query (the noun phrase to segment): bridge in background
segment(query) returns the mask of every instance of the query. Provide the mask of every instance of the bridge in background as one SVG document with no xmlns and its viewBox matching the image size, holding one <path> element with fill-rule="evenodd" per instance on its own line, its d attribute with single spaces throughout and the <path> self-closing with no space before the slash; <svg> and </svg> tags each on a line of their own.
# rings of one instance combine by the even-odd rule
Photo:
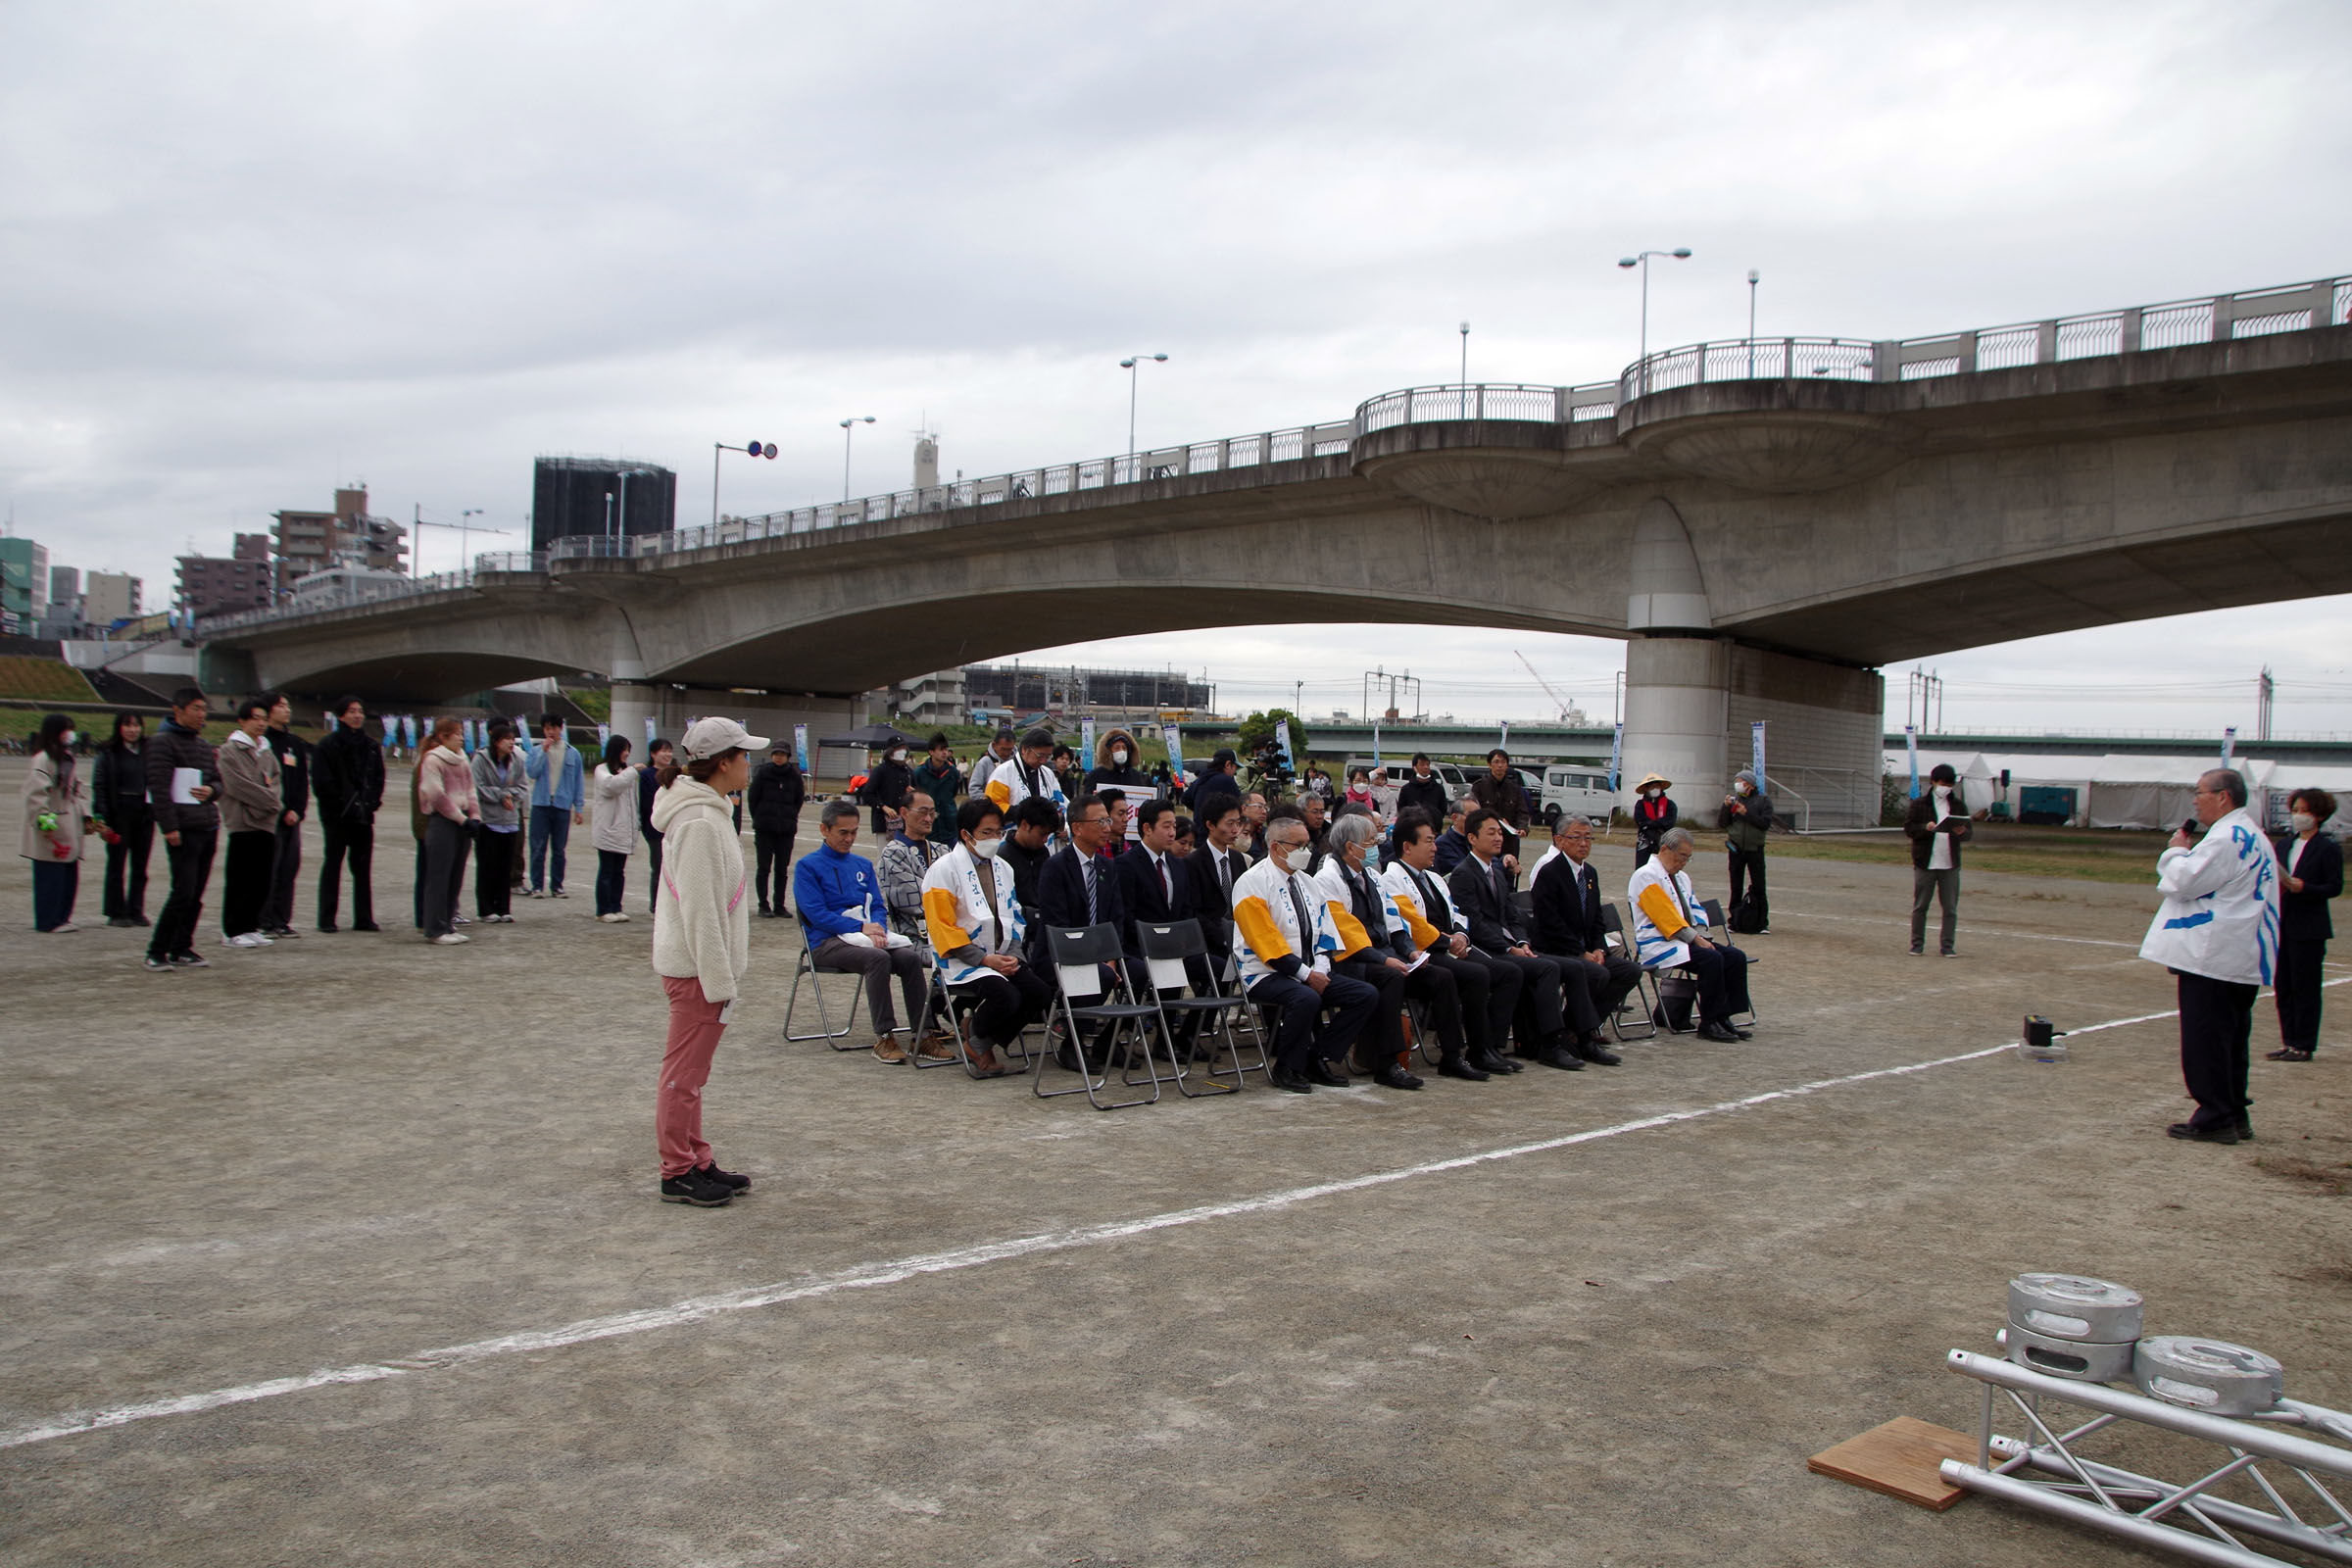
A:
<svg viewBox="0 0 2352 1568">
<path fill-rule="evenodd" d="M 535 675 L 588 671 L 613 680 L 615 722 L 714 710 L 836 722 L 853 695 L 898 678 L 1054 643 L 1226 624 L 1356 621 L 1512 627 L 1628 638 L 1627 764 L 1713 787 L 1744 749 L 1748 719 L 1771 719 L 1774 764 L 1813 769 L 1826 796 L 1850 787 L 1853 814 L 1875 816 L 1886 662 L 2046 632 L 2352 589 L 2352 278 L 1890 343 L 1805 337 L 1696 345 L 1653 355 L 1593 387 L 1419 387 L 1368 400 L 1351 420 L 1110 458 L 625 541 L 574 540 L 551 557 L 480 557 L 474 569 L 364 604 L 318 603 L 204 623 L 208 653 L 249 661 L 257 682 L 418 702 Z"/>
</svg>

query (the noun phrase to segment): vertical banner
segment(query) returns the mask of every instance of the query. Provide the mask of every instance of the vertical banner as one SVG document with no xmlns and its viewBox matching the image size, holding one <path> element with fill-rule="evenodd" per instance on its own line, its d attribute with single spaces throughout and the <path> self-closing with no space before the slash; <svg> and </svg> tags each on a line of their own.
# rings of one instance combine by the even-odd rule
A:
<svg viewBox="0 0 2352 1568">
<path fill-rule="evenodd" d="M 407 750 L 413 746 L 416 727 L 416 721 L 413 715 L 399 715 L 400 731 L 400 749 Z"/>
<path fill-rule="evenodd" d="M 610 723 L 598 723 L 597 728 L 600 750 L 610 741 L 612 734 Z"/>
<path fill-rule="evenodd" d="M 1916 725 L 1907 724 L 1904 728 L 1908 755 L 1909 777 L 1908 798 L 1915 800 L 1920 796 L 1920 776 Z"/>
<path fill-rule="evenodd" d="M 2220 756 L 2220 762 L 2223 767 L 2231 766 L 2236 731 L 2236 726 L 2230 726 L 2225 729 Z"/>
<path fill-rule="evenodd" d="M 1509 721 L 1505 719 L 1500 722 L 1498 748 L 1502 749 L 1507 751 Z"/>
<path fill-rule="evenodd" d="M 808 726 L 805 723 L 796 723 L 793 727 L 793 746 L 796 764 L 804 775 L 808 775 L 811 771 L 808 744 Z"/>
<path fill-rule="evenodd" d="M 465 754 L 470 757 L 476 749 L 476 719 L 470 715 L 463 719 L 462 744 Z"/>
<path fill-rule="evenodd" d="M 643 724 L 645 745 L 648 759 L 650 760 L 651 750 L 657 738 L 657 722 L 655 717 L 649 714 L 644 719 Z"/>
<path fill-rule="evenodd" d="M 1382 717 L 1376 714 L 1372 720 L 1372 749 L 1375 767 L 1382 765 L 1381 731 Z"/>
<path fill-rule="evenodd" d="M 1080 771 L 1091 769 L 1096 765 L 1097 727 L 1094 717 L 1082 718 L 1080 729 Z"/>
<path fill-rule="evenodd" d="M 1622 789 L 1622 751 L 1624 726 L 1621 720 L 1615 726 L 1608 774 L 1608 789 L 1614 793 Z"/>
<path fill-rule="evenodd" d="M 1756 776 L 1758 792 L 1763 793 L 1766 789 L 1766 721 L 1758 719 L 1751 723 L 1751 769 Z"/>
<path fill-rule="evenodd" d="M 1175 789 L 1180 791 L 1187 782 L 1179 723 L 1167 723 L 1163 730 Z"/>
<path fill-rule="evenodd" d="M 1276 739 L 1284 766 L 1296 770 L 1298 762 L 1293 751 L 1289 720 L 1277 720 Z"/>
</svg>

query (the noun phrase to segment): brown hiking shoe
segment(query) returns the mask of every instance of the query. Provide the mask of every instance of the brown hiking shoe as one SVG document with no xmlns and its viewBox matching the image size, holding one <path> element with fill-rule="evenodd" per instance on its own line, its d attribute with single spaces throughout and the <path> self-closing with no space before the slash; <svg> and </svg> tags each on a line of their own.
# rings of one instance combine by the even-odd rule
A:
<svg viewBox="0 0 2352 1568">
<path fill-rule="evenodd" d="M 952 1038 L 934 1032 L 920 1043 L 919 1054 L 923 1059 L 937 1061 L 956 1058 L 959 1054 L 956 1044 Z"/>
<path fill-rule="evenodd" d="M 902 1063 L 906 1059 L 904 1050 L 896 1041 L 893 1035 L 886 1034 L 878 1037 L 871 1052 L 878 1060 L 892 1064 Z"/>
</svg>

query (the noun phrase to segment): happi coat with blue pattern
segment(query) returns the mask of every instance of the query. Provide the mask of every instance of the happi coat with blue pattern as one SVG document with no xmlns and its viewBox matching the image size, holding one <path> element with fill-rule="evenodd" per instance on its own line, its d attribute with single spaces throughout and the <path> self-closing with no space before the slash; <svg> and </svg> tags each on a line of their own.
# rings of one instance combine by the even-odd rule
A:
<svg viewBox="0 0 2352 1568">
<path fill-rule="evenodd" d="M 2164 900 L 2139 950 L 2139 956 L 2174 970 L 2239 984 L 2270 984 L 2274 978 L 2279 940 L 2280 907 L 2278 866 L 2269 841 L 2249 809 L 2241 807 L 2217 819 L 2193 848 L 2164 850 L 2158 860 L 2158 884 Z"/>
<path fill-rule="evenodd" d="M 944 983 L 954 988 L 996 972 L 985 965 L 953 956 L 975 946 L 988 956 L 1020 955 L 1026 926 L 1011 867 L 999 859 L 975 858 L 968 846 L 960 845 L 932 864 L 922 880 L 925 932 Z M 992 915 L 987 895 L 988 886 L 994 885 L 996 913 Z"/>
</svg>

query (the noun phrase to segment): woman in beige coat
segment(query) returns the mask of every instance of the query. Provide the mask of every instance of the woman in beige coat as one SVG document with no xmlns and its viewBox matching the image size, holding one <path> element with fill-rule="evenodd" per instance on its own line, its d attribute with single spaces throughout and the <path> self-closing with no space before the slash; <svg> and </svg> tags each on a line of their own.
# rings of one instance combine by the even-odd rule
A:
<svg viewBox="0 0 2352 1568">
<path fill-rule="evenodd" d="M 36 932 L 65 935 L 78 929 L 71 919 L 78 885 L 78 867 L 87 821 L 88 792 L 72 750 L 76 736 L 67 715 L 54 713 L 45 716 L 35 737 L 33 754 L 22 795 L 24 810 L 21 855 L 31 862 Z"/>
</svg>

